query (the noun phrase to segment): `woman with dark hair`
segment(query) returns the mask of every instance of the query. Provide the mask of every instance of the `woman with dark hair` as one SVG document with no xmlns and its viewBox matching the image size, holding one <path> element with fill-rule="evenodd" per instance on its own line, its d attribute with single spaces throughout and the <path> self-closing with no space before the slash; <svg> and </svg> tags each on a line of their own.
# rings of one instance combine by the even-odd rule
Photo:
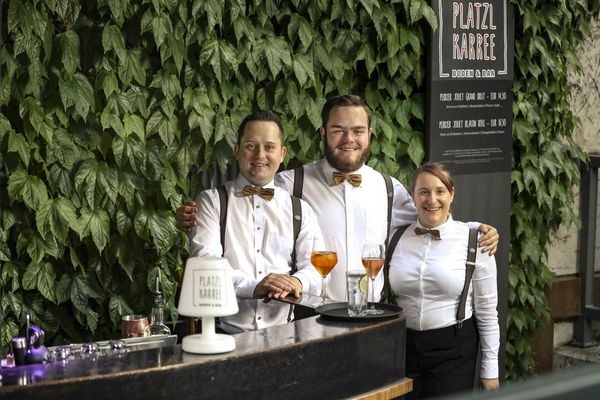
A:
<svg viewBox="0 0 600 400">
<path fill-rule="evenodd" d="M 496 264 L 493 256 L 482 252 L 477 253 L 475 244 L 469 244 L 469 226 L 465 223 L 453 220 L 450 210 L 455 191 L 451 175 L 442 164 L 426 163 L 414 172 L 411 194 L 417 209 L 418 221 L 408 226 L 401 235 L 389 260 L 389 286 L 395 297 L 395 302 L 404 308 L 407 321 L 406 367 L 408 377 L 413 378 L 413 391 L 407 398 L 422 398 L 436 396 L 473 388 L 479 340 L 481 345 L 482 357 L 479 375 L 481 384 L 486 390 L 499 387 L 498 372 L 499 329 L 497 314 Z M 473 242 L 477 236 L 473 233 Z"/>
</svg>

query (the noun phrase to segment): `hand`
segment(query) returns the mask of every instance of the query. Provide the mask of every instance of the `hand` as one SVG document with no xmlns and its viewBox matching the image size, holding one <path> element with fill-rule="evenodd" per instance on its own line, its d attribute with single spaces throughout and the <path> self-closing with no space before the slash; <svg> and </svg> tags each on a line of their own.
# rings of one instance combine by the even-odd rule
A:
<svg viewBox="0 0 600 400">
<path fill-rule="evenodd" d="M 480 378 L 480 383 L 484 390 L 495 390 L 499 389 L 499 380 L 498 378 L 492 379 L 488 379 Z"/>
<path fill-rule="evenodd" d="M 176 212 L 176 216 L 177 228 L 181 230 L 189 233 L 196 224 L 196 214 L 198 210 L 196 203 L 192 201 L 187 201 L 182 206 L 177 208 Z"/>
<path fill-rule="evenodd" d="M 302 289 L 302 284 L 299 279 L 289 275 L 270 273 L 257 285 L 254 291 L 254 298 L 265 298 L 266 303 L 272 299 L 286 298 L 290 293 L 297 298 L 299 297 Z"/>
<path fill-rule="evenodd" d="M 494 255 L 496 253 L 499 240 L 499 235 L 495 227 L 485 224 L 480 224 L 479 230 L 483 235 L 479 240 L 479 247 L 481 247 L 483 252 L 487 252 L 491 255 Z"/>
</svg>

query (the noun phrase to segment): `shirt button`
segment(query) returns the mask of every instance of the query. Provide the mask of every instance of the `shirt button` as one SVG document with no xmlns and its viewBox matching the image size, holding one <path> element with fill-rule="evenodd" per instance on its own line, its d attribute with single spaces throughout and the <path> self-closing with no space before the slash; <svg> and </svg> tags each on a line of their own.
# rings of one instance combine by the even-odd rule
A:
<svg viewBox="0 0 600 400">
<path fill-rule="evenodd" d="M 259 316 L 257 318 L 258 320 L 262 320 L 260 319 L 263 317 Z"/>
<path fill-rule="evenodd" d="M 256 207 L 257 209 L 260 208 L 260 205 L 257 205 Z"/>
<path fill-rule="evenodd" d="M 260 253 L 260 249 L 255 250 L 258 252 L 256 253 Z"/>
<path fill-rule="evenodd" d="M 264 272 L 260 271 L 257 273 L 261 274 Z"/>
<path fill-rule="evenodd" d="M 257 230 L 260 230 L 262 228 L 258 227 L 257 226 Z"/>
</svg>

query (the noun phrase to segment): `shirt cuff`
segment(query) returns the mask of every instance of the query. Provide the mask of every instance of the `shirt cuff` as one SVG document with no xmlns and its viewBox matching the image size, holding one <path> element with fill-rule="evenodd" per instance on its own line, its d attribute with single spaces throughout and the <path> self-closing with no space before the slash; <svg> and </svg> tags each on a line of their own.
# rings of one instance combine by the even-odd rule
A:
<svg viewBox="0 0 600 400">
<path fill-rule="evenodd" d="M 254 280 L 246 279 L 236 287 L 236 295 L 238 299 L 254 299 L 254 291 L 260 280 Z"/>
<path fill-rule="evenodd" d="M 498 359 L 482 360 L 481 365 L 480 374 L 480 378 L 487 379 L 495 379 L 499 377 L 498 364 Z"/>
<path fill-rule="evenodd" d="M 295 277 L 300 280 L 301 284 L 302 284 L 302 288 L 301 292 L 304 293 L 310 293 L 310 288 L 311 290 L 309 279 L 301 272 L 297 272 L 291 276 Z"/>
</svg>

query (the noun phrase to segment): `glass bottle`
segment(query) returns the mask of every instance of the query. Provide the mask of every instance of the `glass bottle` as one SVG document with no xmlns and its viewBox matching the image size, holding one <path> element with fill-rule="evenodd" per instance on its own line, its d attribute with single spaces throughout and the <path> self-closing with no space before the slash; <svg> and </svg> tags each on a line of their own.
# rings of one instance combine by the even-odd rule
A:
<svg viewBox="0 0 600 400">
<path fill-rule="evenodd" d="M 164 299 L 159 287 L 160 283 L 160 279 L 157 275 L 156 281 L 155 290 L 153 298 L 153 305 L 150 318 L 151 322 L 145 329 L 144 336 L 159 335 L 170 335 L 171 331 L 169 327 L 164 324 Z"/>
</svg>

